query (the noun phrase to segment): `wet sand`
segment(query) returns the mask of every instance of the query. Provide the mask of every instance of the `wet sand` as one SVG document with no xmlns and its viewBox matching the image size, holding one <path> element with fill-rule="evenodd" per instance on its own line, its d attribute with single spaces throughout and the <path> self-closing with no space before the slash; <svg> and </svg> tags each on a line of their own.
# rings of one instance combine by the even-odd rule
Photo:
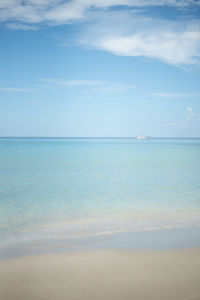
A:
<svg viewBox="0 0 200 300">
<path fill-rule="evenodd" d="M 169 250 L 160 251 L 156 250 L 151 251 L 147 250 L 135 251 L 137 250 L 101 250 L 79 251 L 69 252 L 65 253 L 28 256 L 20 258 L 3 260 L 0 261 L 0 299 L 5 300 L 95 300 L 135 300 L 139 299 L 144 300 L 196 300 L 200 300 L 200 248 L 195 249 Z"/>
</svg>

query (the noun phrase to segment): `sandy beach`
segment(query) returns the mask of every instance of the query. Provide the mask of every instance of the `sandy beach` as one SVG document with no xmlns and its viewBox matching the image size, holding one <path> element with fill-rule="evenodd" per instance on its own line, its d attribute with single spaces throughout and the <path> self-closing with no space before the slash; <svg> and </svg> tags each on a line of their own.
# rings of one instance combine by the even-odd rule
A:
<svg viewBox="0 0 200 300">
<path fill-rule="evenodd" d="M 192 249 L 156 251 L 143 250 L 139 251 L 109 250 L 76 251 L 58 254 L 28 256 L 20 258 L 0 261 L 0 280 L 1 284 L 0 295 L 0 299 L 5 300 L 55 300 L 67 299 L 72 300 L 90 300 L 143 299 L 154 300 L 158 299 L 167 300 L 194 300 L 200 298 L 200 249 Z"/>
</svg>

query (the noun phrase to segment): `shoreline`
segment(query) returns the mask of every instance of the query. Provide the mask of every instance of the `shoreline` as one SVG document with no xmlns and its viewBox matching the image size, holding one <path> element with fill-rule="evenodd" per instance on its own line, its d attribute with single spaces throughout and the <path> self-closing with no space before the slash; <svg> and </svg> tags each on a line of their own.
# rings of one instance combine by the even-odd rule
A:
<svg viewBox="0 0 200 300">
<path fill-rule="evenodd" d="M 7 300 L 92 300 L 134 300 L 190 300 L 198 300 L 200 296 L 200 228 L 183 228 L 179 229 L 169 229 L 138 232 L 120 233 L 91 241 L 87 240 L 76 245 L 66 245 L 59 248 L 57 244 L 55 248 L 44 247 L 39 249 L 33 247 L 26 250 L 13 248 L 11 252 L 0 259 L 0 280 L 1 284 L 0 299 Z"/>
<path fill-rule="evenodd" d="M 26 243 L 20 243 L 12 246 L 0 248 L 0 261 L 15 258 L 23 257 L 33 255 L 48 254 L 46 255 L 52 254 L 75 251 L 106 250 L 134 250 L 132 251 L 141 250 L 178 250 L 190 248 L 200 248 L 200 228 L 196 227 L 197 228 L 179 228 L 167 229 L 151 230 L 132 232 L 123 232 L 112 234 L 108 232 L 107 234 L 89 237 L 77 238 L 56 239 L 48 240 L 30 241 Z"/>
<path fill-rule="evenodd" d="M 128 300 L 136 299 L 149 300 L 198 300 L 200 293 L 200 275 L 199 271 L 200 267 L 200 248 L 194 249 L 170 250 L 119 250 L 115 249 L 99 250 L 74 251 L 63 253 L 51 254 L 28 256 L 20 258 L 0 261 L 0 279 L 1 283 L 0 298 L 6 300 L 56 300 L 62 300 L 66 299 L 75 300 L 119 300 L 123 299 Z"/>
</svg>

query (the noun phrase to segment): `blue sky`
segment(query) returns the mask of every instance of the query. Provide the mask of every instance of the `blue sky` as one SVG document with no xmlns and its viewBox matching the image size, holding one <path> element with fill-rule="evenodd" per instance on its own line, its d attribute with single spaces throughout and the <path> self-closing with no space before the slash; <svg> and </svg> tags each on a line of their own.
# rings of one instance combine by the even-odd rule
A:
<svg viewBox="0 0 200 300">
<path fill-rule="evenodd" d="M 0 0 L 0 34 L 1 38 L 0 63 L 0 136 L 114 136 L 130 137 L 143 134 L 157 137 L 200 137 L 200 1 L 188 0 L 75 0 L 68 1 L 57 0 Z"/>
</svg>

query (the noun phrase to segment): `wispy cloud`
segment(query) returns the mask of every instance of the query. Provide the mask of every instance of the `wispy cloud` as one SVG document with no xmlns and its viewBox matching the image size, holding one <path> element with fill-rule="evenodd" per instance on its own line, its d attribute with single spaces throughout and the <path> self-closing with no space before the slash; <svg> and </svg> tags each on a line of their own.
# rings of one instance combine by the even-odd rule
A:
<svg viewBox="0 0 200 300">
<path fill-rule="evenodd" d="M 9 87 L 0 87 L 0 92 L 26 92 L 35 91 L 35 89 L 31 88 L 23 88 Z"/>
<path fill-rule="evenodd" d="M 138 57 L 146 57 L 152 59 L 157 59 L 173 65 L 193 64 L 198 62 L 200 58 L 200 24 L 199 20 L 191 19 L 170 20 L 152 17 L 148 17 L 142 13 L 133 14 L 128 11 L 115 11 L 113 12 L 105 12 L 97 17 L 95 24 L 89 24 L 83 32 L 82 37 L 79 38 L 78 43 L 83 46 L 93 49 L 98 49 L 110 52 L 116 55 Z"/>
<path fill-rule="evenodd" d="M 135 89 L 135 86 L 131 85 L 127 85 L 122 83 L 108 83 L 103 86 L 94 88 L 93 90 L 92 88 L 92 92 L 103 93 L 111 93 L 124 92 L 130 90 Z"/>
<path fill-rule="evenodd" d="M 200 59 L 200 21 L 191 15 L 184 18 L 183 14 L 175 20 L 167 19 L 167 14 L 164 18 L 153 16 L 147 18 L 146 12 L 150 6 L 169 6 L 179 10 L 183 9 L 189 11 L 200 6 L 200 1 L 192 0 L 73 0 L 69 1 L 57 0 L 0 0 L 0 22 L 6 22 L 6 28 L 22 30 L 34 30 L 39 24 L 44 23 L 49 26 L 64 24 L 71 24 L 78 21 L 83 21 L 78 37 L 76 41 L 76 45 L 93 49 L 98 49 L 110 52 L 116 55 L 138 57 L 145 57 L 160 60 L 173 65 L 196 64 Z M 114 9 L 120 6 L 121 10 Z"/>
<path fill-rule="evenodd" d="M 67 81 L 63 80 L 64 81 L 60 80 L 62 81 L 57 81 L 56 84 L 59 85 L 69 87 L 73 87 L 88 86 L 86 87 L 95 86 L 104 85 L 104 82 L 100 81 L 88 80 L 65 80 Z"/>
<path fill-rule="evenodd" d="M 174 65 L 183 64 L 189 64 L 194 63 L 198 60 L 195 58 L 199 57 L 198 49 L 200 44 L 200 33 L 195 31 L 191 32 L 187 31 L 182 33 L 168 32 L 162 32 L 155 34 L 155 32 L 150 32 L 148 33 L 144 32 L 132 34 L 133 35 L 123 36 L 111 37 L 99 40 L 95 42 L 95 46 L 107 51 L 111 52 L 117 55 L 138 57 L 141 56 L 158 59 Z"/>
<path fill-rule="evenodd" d="M 76 20 L 82 19 L 86 17 L 88 11 L 92 9 L 96 9 L 111 8 L 117 6 L 123 6 L 137 8 L 152 6 L 161 6 L 165 5 L 175 7 L 180 9 L 189 7 L 194 6 L 199 6 L 199 1 L 191 0 L 73 0 L 69 1 L 57 0 L 0 0 L 0 7 L 1 10 L 0 15 L 0 20 L 5 21 L 11 21 L 15 20 L 30 23 L 50 22 L 55 23 L 67 23 Z"/>
<path fill-rule="evenodd" d="M 25 31 L 30 30 L 38 30 L 38 27 L 31 25 L 24 24 L 18 23 L 8 23 L 7 25 L 6 23 L 6 27 L 9 29 L 16 30 L 27 30 Z"/>
<path fill-rule="evenodd" d="M 59 78 L 42 78 L 41 81 L 46 83 L 52 86 L 60 86 L 72 88 L 75 87 L 86 87 L 95 86 L 104 85 L 105 83 L 106 82 L 95 80 L 78 80 L 80 79 L 67 80 Z"/>
<path fill-rule="evenodd" d="M 97 93 L 95 92 L 100 92 L 104 93 L 109 92 L 122 92 L 128 90 L 133 89 L 136 87 L 133 85 L 128 85 L 124 83 L 118 82 L 109 82 L 94 80 L 70 80 L 51 78 L 45 78 L 41 80 L 51 86 L 58 86 L 68 88 L 87 88 L 87 91 Z"/>
<path fill-rule="evenodd" d="M 196 121 L 200 121 L 200 113 L 197 113 L 193 111 L 192 107 L 188 107 L 187 110 L 187 114 L 184 120 L 183 121 L 175 122 L 169 122 L 163 123 L 160 125 L 165 126 L 186 126 Z"/>
<path fill-rule="evenodd" d="M 200 97 L 200 93 L 152 93 L 148 95 L 150 95 L 156 97 L 169 99 L 172 98 L 170 99 L 183 98 L 187 98 Z"/>
</svg>

